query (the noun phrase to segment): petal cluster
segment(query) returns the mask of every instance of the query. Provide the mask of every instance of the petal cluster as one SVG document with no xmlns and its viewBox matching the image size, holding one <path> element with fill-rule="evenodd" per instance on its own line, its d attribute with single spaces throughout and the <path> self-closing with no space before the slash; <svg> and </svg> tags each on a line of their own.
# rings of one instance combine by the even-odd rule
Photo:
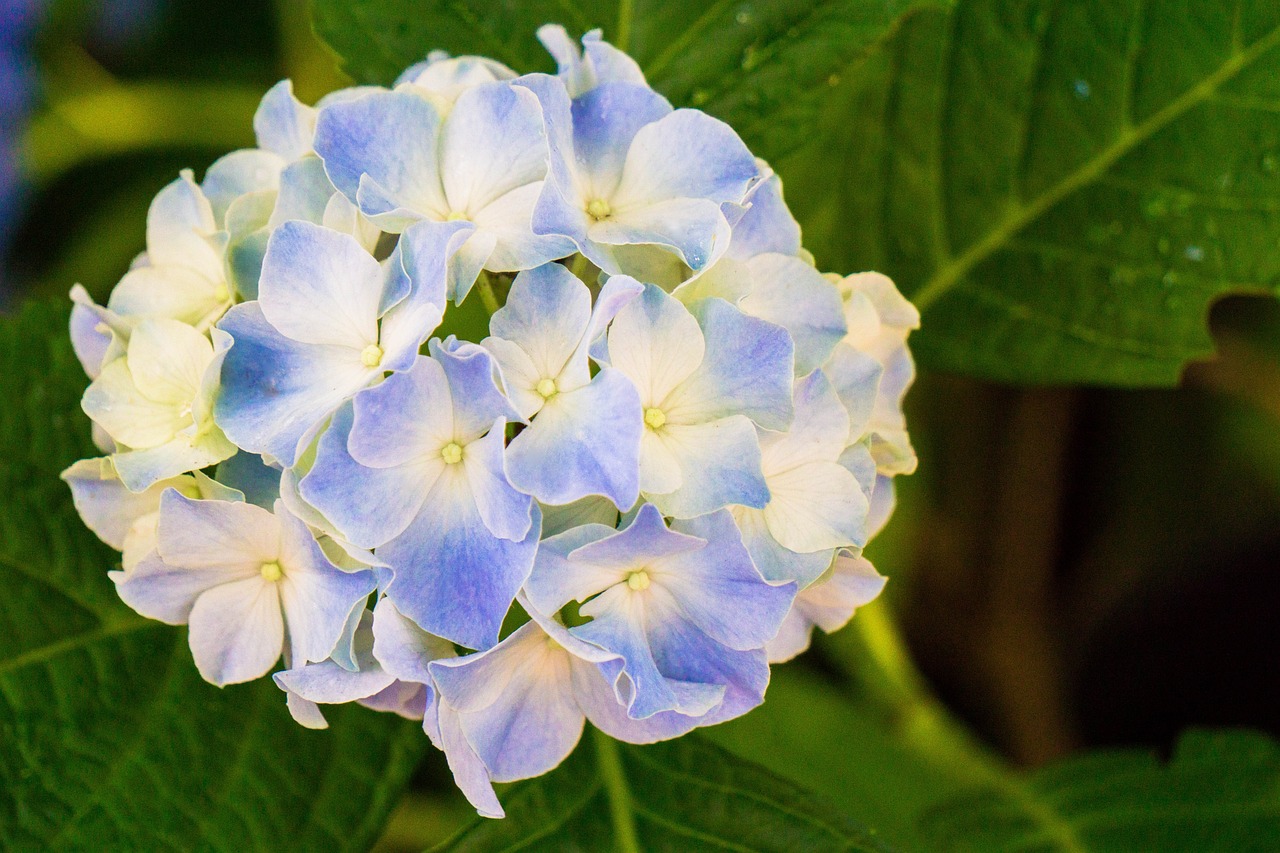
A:
<svg viewBox="0 0 1280 853">
<path fill-rule="evenodd" d="M 559 73 L 523 75 L 487 58 L 432 53 L 389 88 L 354 87 L 304 106 L 286 81 L 268 91 L 253 122 L 259 146 L 223 156 L 198 183 L 188 171 L 158 194 L 148 216 L 147 249 L 102 305 L 76 286 L 70 336 L 90 381 L 82 401 L 102 453 L 63 472 L 85 524 L 123 556 L 112 578 L 122 599 L 143 616 L 185 626 L 198 671 L 217 686 L 272 676 L 297 722 L 323 729 L 325 705 L 353 702 L 420 721 L 481 815 L 503 815 L 492 785 L 546 773 L 572 751 L 587 721 L 618 739 L 647 744 L 742 715 L 763 701 L 771 666 L 805 650 L 815 627 L 835 631 L 885 585 L 861 551 L 893 511 L 893 478 L 916 466 L 901 406 L 914 375 L 907 339 L 920 317 L 885 276 L 821 274 L 804 248 L 778 178 L 727 125 L 696 110 L 676 109 L 648 86 L 639 65 L 591 31 L 576 44 L 560 26 L 538 31 Z M 484 335 L 464 332 L 478 301 L 490 315 Z"/>
</svg>

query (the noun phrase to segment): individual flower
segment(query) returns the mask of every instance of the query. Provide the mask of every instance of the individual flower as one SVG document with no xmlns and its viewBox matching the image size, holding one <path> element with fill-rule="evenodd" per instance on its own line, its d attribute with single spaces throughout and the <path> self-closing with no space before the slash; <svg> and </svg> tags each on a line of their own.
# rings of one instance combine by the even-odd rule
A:
<svg viewBox="0 0 1280 853">
<path fill-rule="evenodd" d="M 175 491 L 167 491 L 161 498 L 157 552 L 128 572 L 111 573 L 121 598 L 141 615 L 172 624 L 188 624 L 190 647 L 201 675 L 217 686 L 251 680 L 267 673 L 284 652 L 292 663 L 323 660 L 331 654 L 353 610 L 376 586 L 371 571 L 347 573 L 330 564 L 308 528 L 278 503 L 273 513 L 251 504 L 213 500 L 192 500 Z"/>
<path fill-rule="evenodd" d="M 449 298 L 461 303 L 481 270 L 508 271 L 528 269 L 572 253 L 574 245 L 560 236 L 534 234 L 529 225 L 547 168 L 545 132 L 537 100 L 527 89 L 502 81 L 472 86 L 461 93 L 446 115 L 433 100 L 413 91 L 413 86 L 373 93 L 323 108 L 318 119 L 315 146 L 334 185 L 381 229 L 397 234 L 420 220 L 471 222 L 475 229 L 454 259 Z"/>
<path fill-rule="evenodd" d="M 599 526 L 584 526 L 544 541 L 526 589 L 531 606 L 543 613 L 554 613 L 571 602 L 579 602 L 579 613 L 592 621 L 569 629 L 571 635 L 620 656 L 629 687 L 628 715 L 638 720 L 666 710 L 715 722 L 741 714 L 761 701 L 768 673 L 762 647 L 775 635 L 795 596 L 795 584 L 771 585 L 755 570 L 728 513 L 723 511 L 680 522 L 669 529 L 657 508 L 647 503 L 622 532 Z"/>
<path fill-rule="evenodd" d="M 213 324 L 232 304 L 233 294 L 224 269 L 226 234 L 220 231 L 212 207 L 189 170 L 184 170 L 179 178 L 160 191 L 150 205 L 147 218 L 146 237 L 147 251 L 115 287 L 104 309 L 94 305 L 82 288 L 73 291 L 73 299 L 96 313 L 104 324 L 125 339 L 143 319 L 162 318 L 174 319 L 203 331 Z"/>
<path fill-rule="evenodd" d="M 427 631 L 470 648 L 487 648 L 496 642 L 503 617 L 532 567 L 540 526 L 531 498 L 515 490 L 507 480 L 503 463 L 505 424 L 520 419 L 495 384 L 491 355 L 474 344 L 448 345 L 432 340 L 429 357 L 418 357 L 412 367 L 361 393 L 335 416 L 333 426 L 319 439 L 312 468 L 301 480 L 298 492 L 348 540 L 360 547 L 376 548 L 376 556 L 390 567 L 395 577 L 385 591 L 397 608 Z"/>
<path fill-rule="evenodd" d="M 222 390 L 215 411 L 217 421 L 239 448 L 269 455 L 289 467 L 296 460 L 301 444 L 341 403 L 388 372 L 409 369 L 421 345 L 443 316 L 446 263 L 467 229 L 466 225 L 425 223 L 404 236 L 396 251 L 383 263 L 377 261 L 352 237 L 304 222 L 287 222 L 273 233 L 264 261 L 258 300 L 237 305 L 222 321 L 219 328 L 235 339 L 222 368 Z"/>
<path fill-rule="evenodd" d="M 849 417 L 824 373 L 817 371 L 796 383 L 794 395 L 795 418 L 786 432 L 761 431 L 762 468 L 770 499 L 762 508 L 735 506 L 730 509 L 755 564 L 765 577 L 775 581 L 796 580 L 803 589 L 828 568 L 837 548 L 864 545 L 868 500 L 856 476 L 839 461 L 847 445 Z"/>
<path fill-rule="evenodd" d="M 916 457 L 907 434 L 901 403 L 915 376 L 914 364 L 906 342 L 911 331 L 919 327 L 920 313 L 898 290 L 889 278 L 879 273 L 870 272 L 851 275 L 839 280 L 838 286 L 844 301 L 849 331 L 844 343 L 852 348 L 873 358 L 883 369 L 878 391 L 866 427 L 871 450 L 881 473 L 891 476 L 911 473 L 916 468 Z"/>
<path fill-rule="evenodd" d="M 427 724 L 441 745 L 467 797 L 484 817 L 503 817 L 491 783 L 506 782 L 542 775 L 560 764 L 579 742 L 586 720 L 614 737 L 636 743 L 650 743 L 682 735 L 698 724 L 699 719 L 672 711 L 660 712 L 642 720 L 631 719 L 617 699 L 614 686 L 623 665 L 620 657 L 575 637 L 559 621 L 542 615 L 524 600 L 531 619 L 489 650 L 458 657 L 441 657 L 429 665 L 439 699 Z"/>
<path fill-rule="evenodd" d="M 607 362 L 631 380 L 639 392 L 644 426 L 640 452 L 640 491 L 666 514 L 691 518 L 733 504 L 763 507 L 769 498 L 760 464 L 760 451 L 755 425 L 784 430 L 790 422 L 793 349 L 787 332 L 775 325 L 747 316 L 719 298 L 702 300 L 689 309 L 654 285 L 646 285 L 644 292 L 619 311 L 607 334 Z"/>
<path fill-rule="evenodd" d="M 729 247 L 731 223 L 720 206 L 741 203 L 759 176 L 756 162 L 731 127 L 696 110 L 673 110 L 667 101 L 648 87 L 624 82 L 604 82 L 572 101 L 560 78 L 532 74 L 518 82 L 536 92 L 544 113 L 551 167 L 533 214 L 532 227 L 536 234 L 569 236 L 585 256 L 609 274 L 630 273 L 629 264 L 645 253 L 656 251 L 673 254 L 696 273 L 710 266 Z"/>
<path fill-rule="evenodd" d="M 499 62 L 486 57 L 468 56 L 453 57 L 441 49 L 428 53 L 427 59 L 410 67 L 396 79 L 396 88 L 407 86 L 431 99 L 442 115 L 447 113 L 460 95 L 466 90 L 483 84 L 514 79 L 517 75 L 513 70 Z"/>
<path fill-rule="evenodd" d="M 129 491 L 120 480 L 109 457 L 80 460 L 62 472 L 61 477 L 71 489 L 75 507 L 87 526 L 106 544 L 122 553 L 122 568 L 127 573 L 155 549 L 161 496 L 171 488 L 191 499 L 244 500 L 243 494 L 212 479 L 199 471 L 158 481 L 140 492 Z"/>
<path fill-rule="evenodd" d="M 568 504 L 590 495 L 606 495 L 618 508 L 629 509 L 640 493 L 638 475 L 642 417 L 639 395 L 624 374 L 607 366 L 591 376 L 588 349 L 621 307 L 644 288 L 628 277 L 613 277 L 605 284 L 593 308 L 590 290 L 563 265 L 549 264 L 518 275 L 505 304 L 490 320 L 491 336 L 484 341 L 502 372 L 505 390 L 520 416 L 533 421 L 509 443 L 506 460 L 508 477 L 516 488 L 547 504 Z"/>
<path fill-rule="evenodd" d="M 83 395 L 82 406 L 87 415 L 107 433 L 118 448 L 110 459 L 122 482 L 130 491 L 139 492 L 161 480 L 212 465 L 235 454 L 236 448 L 212 420 L 212 400 L 217 388 L 217 377 L 230 339 L 215 330 L 214 343 L 187 324 L 167 319 L 145 319 L 133 330 L 125 355 L 106 364 Z"/>
<path fill-rule="evenodd" d="M 847 625 L 857 609 L 876 599 L 886 584 L 886 578 L 878 573 L 869 561 L 860 555 L 849 551 L 841 551 L 827 573 L 797 594 L 794 604 L 777 634 L 766 646 L 769 663 L 782 663 L 790 660 L 809 648 L 813 627 L 820 627 L 825 633 L 832 633 Z"/>
<path fill-rule="evenodd" d="M 644 74 L 635 60 L 604 40 L 600 29 L 594 29 L 584 34 L 581 41 L 581 48 L 571 39 L 562 25 L 548 24 L 538 28 L 537 38 L 557 62 L 558 74 L 570 96 L 575 99 L 602 83 L 619 82 L 647 86 Z"/>
</svg>

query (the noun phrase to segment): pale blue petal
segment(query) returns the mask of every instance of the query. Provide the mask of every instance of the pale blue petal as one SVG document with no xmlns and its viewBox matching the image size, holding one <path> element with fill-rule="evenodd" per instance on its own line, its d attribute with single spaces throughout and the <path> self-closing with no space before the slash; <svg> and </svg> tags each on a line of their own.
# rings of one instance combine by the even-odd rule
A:
<svg viewBox="0 0 1280 853">
<path fill-rule="evenodd" d="M 697 110 L 680 109 L 637 130 L 626 154 L 625 168 L 615 198 L 619 207 L 682 198 L 706 199 L 718 205 L 723 202 L 742 202 L 751 183 L 760 175 L 754 158 L 733 129 L 723 122 Z"/>
<path fill-rule="evenodd" d="M 751 259 L 748 263 L 752 278 L 752 289 L 739 304 L 744 312 L 786 328 L 795 343 L 795 375 L 804 376 L 823 364 L 834 348 L 848 334 L 842 300 L 836 286 L 813 267 L 799 258 L 777 254 L 764 254 Z"/>
<path fill-rule="evenodd" d="M 540 378 L 558 379 L 589 329 L 592 311 L 590 290 L 562 264 L 550 263 L 519 274 L 512 285 L 506 304 L 491 317 L 489 327 L 492 335 L 517 344 L 531 360 Z"/>
<path fill-rule="evenodd" d="M 879 361 L 867 354 L 842 343 L 835 348 L 823 369 L 848 413 L 849 419 L 849 442 L 857 441 L 865 435 L 877 400 L 883 369 Z"/>
<path fill-rule="evenodd" d="M 671 250 L 695 273 L 712 266 L 727 247 L 730 240 L 730 228 L 717 203 L 701 198 L 672 198 L 632 205 L 618 209 L 609 218 L 589 224 L 584 253 L 609 273 L 630 272 L 642 278 L 646 277 L 642 264 L 630 265 L 625 252 L 615 252 L 612 247 L 652 246 Z"/>
<path fill-rule="evenodd" d="M 453 402 L 447 377 L 440 361 L 418 356 L 409 370 L 392 375 L 379 384 L 356 395 L 353 401 L 354 425 L 345 446 L 355 461 L 371 468 L 384 469 L 403 466 L 422 461 L 427 456 L 437 455 L 444 445 L 455 439 Z M 428 481 L 422 485 L 424 490 L 431 487 Z"/>
<path fill-rule="evenodd" d="M 798 255 L 801 249 L 801 234 L 799 225 L 783 200 L 781 179 L 775 174 L 771 174 L 768 178 L 756 184 L 749 192 L 746 200 L 751 205 L 740 220 L 734 224 L 732 240 L 727 255 L 733 258 L 743 260 L 765 253 L 778 253 L 786 255 Z"/>
<path fill-rule="evenodd" d="M 550 504 L 567 504 L 589 495 L 604 495 L 622 510 L 634 504 L 639 494 L 639 449 L 643 424 L 639 395 L 629 380 L 618 371 L 605 368 L 585 387 L 555 395 L 546 403 L 530 425 L 513 440 L 507 450 L 507 468 L 514 487 Z"/>
<path fill-rule="evenodd" d="M 277 586 L 257 576 L 222 584 L 201 594 L 192 608 L 189 618 L 188 640 L 198 670 L 205 680 L 219 686 L 253 680 L 266 674 L 281 656 L 284 642 L 284 625 Z"/>
<path fill-rule="evenodd" d="M 449 767 L 459 788 L 482 817 L 502 819 L 505 815 L 493 789 L 488 770 L 471 745 L 463 730 L 459 714 L 446 703 L 440 702 L 435 710 L 428 707 L 424 727 L 438 747 L 445 752 Z"/>
<path fill-rule="evenodd" d="M 236 340 L 227 353 L 221 372 L 222 389 L 214 408 L 215 420 L 233 442 L 244 450 L 268 454 L 288 466 L 297 458 L 299 442 L 341 403 L 370 382 L 374 375 L 348 347 L 307 345 L 282 336 L 264 317 L 258 302 L 237 305 L 225 315 L 218 326 Z"/>
<path fill-rule="evenodd" d="M 275 682 L 282 688 L 312 702 L 326 704 L 344 703 L 372 696 L 386 689 L 395 681 L 395 677 L 383 670 L 373 656 L 372 614 L 366 610 L 357 613 L 358 623 L 353 639 L 354 667 L 346 668 L 331 660 L 304 665 L 296 662 L 292 668 L 274 675 Z"/>
<path fill-rule="evenodd" d="M 287 163 L 273 152 L 255 149 L 243 149 L 224 155 L 208 167 L 201 189 L 210 203 L 216 221 L 220 223 L 225 221 L 227 210 L 234 201 L 244 195 L 263 190 L 274 190 L 279 187 L 281 171 Z"/>
<path fill-rule="evenodd" d="M 670 104 L 661 95 L 646 87 L 622 82 L 604 83 L 574 100 L 571 106 L 573 129 L 574 162 L 585 185 L 595 192 L 597 197 L 612 198 L 619 186 L 633 141 L 644 128 L 672 114 Z"/>
<path fill-rule="evenodd" d="M 445 196 L 450 210 L 471 218 L 481 210 L 516 189 L 543 179 L 547 171 L 548 156 L 541 112 L 537 97 L 528 89 L 503 81 L 482 84 L 468 89 L 458 97 L 444 124 L 440 142 L 441 174 Z"/>
<path fill-rule="evenodd" d="M 316 110 L 304 105 L 293 95 L 292 81 L 285 79 L 273 86 L 264 96 L 253 118 L 253 125 L 258 146 L 272 152 L 287 161 L 295 161 L 307 154 L 311 149 L 316 119 Z"/>
<path fill-rule="evenodd" d="M 734 513 L 745 545 L 756 567 L 763 576 L 773 582 L 795 581 L 802 587 L 814 581 L 830 566 L 834 553 L 834 549 L 823 550 L 810 553 L 796 553 L 785 548 L 770 534 L 761 510 L 739 510 Z"/>
<path fill-rule="evenodd" d="M 378 263 L 353 237 L 308 222 L 292 221 L 283 224 L 273 233 L 269 241 L 259 282 L 259 304 L 268 322 L 287 337 L 305 343 L 351 347 L 357 353 L 378 341 L 378 318 L 386 275 Z"/>
<path fill-rule="evenodd" d="M 516 541 L 523 540 L 528 534 L 533 521 L 533 501 L 531 497 L 516 490 L 509 481 L 504 467 L 504 420 L 498 419 L 486 436 L 468 444 L 462 461 L 479 514 L 490 533 L 501 538 Z"/>
<path fill-rule="evenodd" d="M 795 584 L 789 583 L 775 586 L 767 583 L 754 566 L 731 516 L 725 510 L 689 520 L 674 522 L 672 529 L 707 540 L 708 545 L 701 550 L 672 555 L 664 561 L 662 582 L 675 596 L 688 620 L 713 639 L 731 648 L 745 650 L 760 648 L 775 635 L 791 605 L 797 591 Z"/>
<path fill-rule="evenodd" d="M 568 558 L 571 553 L 585 545 L 613 536 L 619 533 L 613 527 L 595 523 L 586 523 L 543 540 L 537 550 L 536 562 L 524 590 L 534 608 L 543 613 L 555 613 L 570 601 L 583 601 L 625 577 L 616 568 L 609 566 L 599 567 L 589 561 L 579 560 L 570 562 Z"/>
<path fill-rule="evenodd" d="M 579 741 L 585 717 L 574 700 L 570 680 L 570 656 L 563 648 L 552 645 L 538 623 L 528 622 L 492 649 L 455 659 L 434 662 L 430 668 L 443 699 L 458 709 L 466 737 L 490 772 L 493 781 L 513 781 L 540 775 L 559 765 Z"/>
<path fill-rule="evenodd" d="M 408 720 L 423 721 L 427 706 L 427 688 L 421 684 L 397 681 L 384 690 L 370 697 L 358 700 L 358 704 L 376 711 L 394 713 Z"/>
<path fill-rule="evenodd" d="M 700 718 L 673 711 L 661 711 L 643 719 L 635 719 L 628 715 L 626 705 L 620 702 L 615 694 L 610 678 L 597 664 L 575 659 L 572 663 L 574 696 L 590 722 L 610 737 L 626 742 L 640 744 L 653 743 L 681 736 L 699 725 Z"/>
<path fill-rule="evenodd" d="M 532 570 L 541 522 L 535 508 L 529 535 L 518 543 L 491 535 L 480 516 L 463 471 L 452 465 L 427 496 L 424 508 L 402 534 L 379 549 L 379 556 L 388 562 L 395 576 L 386 593 L 401 612 L 429 632 L 473 649 L 487 648 L 497 642 L 502 621 L 515 595 Z"/>
<path fill-rule="evenodd" d="M 439 175 L 439 133 L 441 118 L 435 106 L 428 100 L 408 91 L 379 91 L 348 101 L 324 105 L 318 116 L 314 145 L 315 151 L 322 158 L 331 181 L 349 200 L 360 205 L 361 178 L 366 175 L 382 192 L 383 198 L 372 207 L 361 206 L 366 214 L 375 215 L 397 207 L 421 213 L 435 212 L 441 220 L 448 214 Z"/>
<path fill-rule="evenodd" d="M 667 399 L 666 411 L 668 422 L 695 423 L 741 413 L 767 429 L 785 429 L 792 420 L 793 345 L 788 333 L 780 327 L 747 315 L 723 300 L 713 298 L 699 301 L 689 310 L 697 319 L 706 343 L 705 354 L 697 370 Z"/>
<path fill-rule="evenodd" d="M 186 478 L 157 482 L 141 493 L 130 492 L 122 483 L 108 458 L 82 459 L 63 471 L 60 476 L 71 490 L 75 507 L 82 520 L 102 541 L 118 551 L 123 551 L 125 540 L 131 526 L 139 517 L 158 511 L 162 492 L 171 487 L 188 487 L 193 482 Z"/>
<path fill-rule="evenodd" d="M 674 555 L 700 551 L 707 544 L 700 538 L 669 529 L 657 507 L 647 503 L 640 508 L 634 519 L 625 529 L 605 538 L 585 543 L 568 555 L 570 562 L 612 569 L 619 572 L 624 572 L 648 563 L 666 559 Z"/>
<path fill-rule="evenodd" d="M 391 600 L 385 596 L 375 605 L 373 621 L 373 655 L 380 665 L 403 682 L 431 685 L 429 665 L 432 661 L 455 656 L 455 652 L 452 644 L 423 630 L 399 611 Z"/>
<path fill-rule="evenodd" d="M 236 567 L 218 566 L 203 568 L 174 567 L 167 564 L 154 552 L 128 572 L 118 571 L 109 573 L 120 597 L 127 605 L 143 616 L 170 624 L 185 624 L 198 597 L 206 591 L 219 585 L 254 576 Z"/>
<path fill-rule="evenodd" d="M 286 166 L 280 176 L 279 190 L 269 223 L 270 227 L 274 228 L 290 220 L 301 220 L 322 225 L 326 208 L 336 192 L 325 171 L 323 161 L 313 155 L 309 155 Z"/>
<path fill-rule="evenodd" d="M 453 402 L 453 440 L 463 444 L 473 441 L 491 428 L 495 420 L 501 418 L 514 422 L 522 420 L 503 394 L 495 381 L 495 371 L 491 354 L 475 344 L 443 345 L 436 339 L 429 343 L 430 356 L 440 364 L 447 378 Z"/>
<path fill-rule="evenodd" d="M 332 654 L 348 623 L 353 609 L 370 595 L 377 586 L 373 571 L 343 571 L 328 560 L 309 528 L 278 502 L 275 512 L 280 522 L 280 563 L 285 573 L 278 585 L 282 608 L 287 622 L 292 664 L 325 660 Z"/>
<path fill-rule="evenodd" d="M 298 483 L 298 491 L 305 501 L 319 511 L 344 539 L 361 548 L 376 548 L 404 531 L 421 507 L 431 483 L 425 482 L 420 469 L 413 466 L 402 466 L 371 468 L 362 466 L 351 457 L 348 447 L 352 426 L 352 408 L 349 403 L 338 410 L 328 430 L 320 438 L 313 467 Z"/>
<path fill-rule="evenodd" d="M 665 618 L 652 621 L 649 637 L 654 656 L 665 675 L 671 679 L 702 685 L 709 690 L 713 685 L 721 691 L 722 701 L 700 717 L 698 725 L 711 725 L 737 717 L 756 707 L 762 702 L 769 680 L 769 669 L 764 649 L 745 651 L 731 649 L 715 641 L 688 621 L 680 618 Z"/>
<path fill-rule="evenodd" d="M 670 493 L 644 495 L 668 515 L 684 518 L 700 515 L 733 505 L 761 508 L 769 502 L 770 494 L 762 469 L 760 448 L 755 427 L 745 416 L 736 415 L 708 422 L 687 425 L 669 423 L 654 435 L 654 439 L 678 467 L 681 475 L 681 485 Z"/>
</svg>

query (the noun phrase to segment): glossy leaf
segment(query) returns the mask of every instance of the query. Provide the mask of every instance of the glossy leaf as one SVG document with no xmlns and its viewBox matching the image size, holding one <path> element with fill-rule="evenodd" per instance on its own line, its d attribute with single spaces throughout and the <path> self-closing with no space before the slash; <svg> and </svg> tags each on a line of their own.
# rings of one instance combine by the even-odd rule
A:
<svg viewBox="0 0 1280 853">
<path fill-rule="evenodd" d="M 790 851 L 881 851 L 890 849 L 823 800 L 753 764 L 729 754 L 696 735 L 644 748 L 618 744 L 594 731 L 594 744 L 581 744 L 572 757 L 549 775 L 515 785 L 503 797 L 507 818 L 501 821 L 478 821 L 438 848 L 436 853 L 503 850 L 552 851 L 688 851 L 717 850 Z"/>
<path fill-rule="evenodd" d="M 119 558 L 81 524 L 58 472 L 78 458 L 96 455 L 78 401 L 86 381 L 66 339 L 66 308 L 33 304 L 18 316 L 0 321 L 0 374 L 4 375 L 5 403 L 0 412 L 0 606 L 0 749 L 0 848 L 18 850 L 135 850 L 160 849 L 277 850 L 364 850 L 374 840 L 426 743 L 419 726 L 352 706 L 330 714 L 332 728 L 324 733 L 305 730 L 289 718 L 282 693 L 268 680 L 220 690 L 201 681 L 192 663 L 184 630 L 141 619 L 118 600 L 106 573 Z"/>
<path fill-rule="evenodd" d="M 1167 766 L 1153 756 L 1134 752 L 1096 753 L 1074 758 L 1038 771 L 1016 789 L 978 789 L 946 803 L 925 816 L 923 825 L 930 849 L 942 851 L 1008 851 L 1041 850 L 1107 852 L 1157 850 L 1172 853 L 1211 853 L 1215 851 L 1270 850 L 1280 849 L 1280 745 L 1263 735 L 1246 732 L 1191 732 L 1183 736 Z"/>
<path fill-rule="evenodd" d="M 1280 9 L 1269 0 L 1090 1 L 1071 3 L 966 0 L 951 14 L 934 10 L 911 16 L 838 93 L 823 120 L 846 128 L 848 144 L 833 152 L 801 151 L 778 164 L 812 249 L 824 265 L 844 270 L 876 268 L 892 275 L 923 311 L 923 326 L 912 344 L 921 361 L 938 368 L 1027 383 L 1173 384 L 1186 361 L 1211 352 L 1206 309 L 1221 294 L 1240 291 L 1276 292 L 1280 276 Z"/>
</svg>

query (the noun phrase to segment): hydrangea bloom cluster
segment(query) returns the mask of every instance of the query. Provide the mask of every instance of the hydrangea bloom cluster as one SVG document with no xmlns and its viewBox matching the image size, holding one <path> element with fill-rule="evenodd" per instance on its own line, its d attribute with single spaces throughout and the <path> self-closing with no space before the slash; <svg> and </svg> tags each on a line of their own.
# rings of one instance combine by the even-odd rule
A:
<svg viewBox="0 0 1280 853">
<path fill-rule="evenodd" d="M 900 404 L 914 372 L 905 341 L 919 316 L 888 279 L 875 273 L 831 277 L 816 271 L 775 177 L 726 124 L 696 110 L 676 109 L 648 86 L 635 62 L 590 32 L 576 45 L 559 26 L 539 31 L 560 73 L 520 75 L 487 58 L 432 55 L 389 88 L 353 87 L 305 107 L 284 81 L 267 93 L 254 121 L 259 147 L 222 157 L 198 183 L 186 172 L 157 195 L 148 216 L 147 249 L 102 306 L 77 287 L 70 334 L 91 381 L 82 401 L 104 453 L 64 472 L 86 524 L 124 556 L 113 578 L 122 599 L 144 616 L 186 626 L 199 672 L 217 686 L 273 675 L 293 716 L 304 726 L 325 727 L 323 705 L 353 702 L 420 720 L 481 815 L 502 816 L 491 783 L 539 776 L 573 750 L 587 721 L 622 741 L 651 743 L 741 715 L 763 701 L 770 666 L 806 649 L 814 626 L 834 631 L 885 584 L 860 551 L 892 511 L 894 477 L 915 467 Z M 487 334 L 468 341 L 446 333 L 457 304 L 479 298 L 490 311 Z"/>
</svg>

